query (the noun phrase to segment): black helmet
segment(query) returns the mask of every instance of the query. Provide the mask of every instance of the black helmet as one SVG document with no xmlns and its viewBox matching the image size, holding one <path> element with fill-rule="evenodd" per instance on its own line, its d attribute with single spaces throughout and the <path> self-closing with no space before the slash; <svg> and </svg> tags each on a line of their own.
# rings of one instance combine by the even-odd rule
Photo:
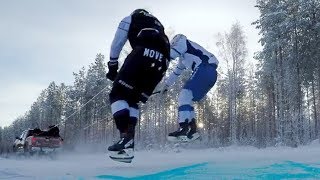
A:
<svg viewBox="0 0 320 180">
<path fill-rule="evenodd" d="M 132 15 L 141 13 L 145 14 L 149 14 L 149 12 L 144 9 L 138 9 L 134 10 L 131 14 Z"/>
</svg>

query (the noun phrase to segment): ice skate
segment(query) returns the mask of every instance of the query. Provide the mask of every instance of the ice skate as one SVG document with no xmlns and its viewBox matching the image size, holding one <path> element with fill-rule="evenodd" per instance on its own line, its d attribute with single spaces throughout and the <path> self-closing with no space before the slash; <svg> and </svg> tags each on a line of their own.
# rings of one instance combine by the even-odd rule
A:
<svg viewBox="0 0 320 180">
<path fill-rule="evenodd" d="M 180 123 L 180 128 L 178 130 L 171 133 L 169 133 L 167 137 L 168 141 L 175 142 L 186 142 L 188 141 L 188 137 L 187 137 L 189 130 L 188 124 L 185 121 L 184 123 Z"/>
<path fill-rule="evenodd" d="M 188 141 L 188 142 L 193 141 L 200 138 L 200 135 L 197 131 L 197 126 L 194 118 L 191 122 L 188 123 L 190 124 L 188 124 L 190 128 L 190 130 L 187 135 Z"/>
<path fill-rule="evenodd" d="M 110 153 L 109 157 L 113 160 L 121 162 L 130 163 L 134 157 L 134 140 L 133 136 L 129 135 L 125 133 L 120 136 L 120 140 L 114 144 L 108 147 L 108 150 Z"/>
</svg>

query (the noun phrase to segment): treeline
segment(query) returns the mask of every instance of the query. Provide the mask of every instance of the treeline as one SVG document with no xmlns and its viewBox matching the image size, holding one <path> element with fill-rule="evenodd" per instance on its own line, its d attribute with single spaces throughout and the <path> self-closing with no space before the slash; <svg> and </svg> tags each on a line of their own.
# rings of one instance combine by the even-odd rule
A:
<svg viewBox="0 0 320 180">
<path fill-rule="evenodd" d="M 265 110 L 263 110 L 264 116 L 263 120 L 265 124 L 264 133 L 267 142 L 295 146 L 308 143 L 311 140 L 319 138 L 320 84 L 320 0 L 306 0 L 302 1 L 296 0 L 267 0 L 269 1 L 257 0 L 257 7 L 261 13 L 260 17 L 255 23 L 262 36 L 260 41 L 263 46 L 263 51 L 257 54 L 257 58 L 259 61 L 259 71 L 257 72 L 258 86 L 262 92 L 260 100 L 263 103 Z"/>
<path fill-rule="evenodd" d="M 55 82 L 50 83 L 47 89 L 43 90 L 37 99 L 32 105 L 30 110 L 24 115 L 18 118 L 8 127 L 2 128 L 2 138 L 1 145 L 10 148 L 16 136 L 20 135 L 23 130 L 30 128 L 37 128 L 45 129 L 52 125 L 59 125 L 60 131 L 64 139 L 64 144 L 71 145 L 79 142 L 81 138 L 85 138 L 89 137 L 84 133 L 93 133 L 86 131 L 86 127 L 95 124 L 100 124 L 99 131 L 103 131 L 107 127 L 101 125 L 104 124 L 110 119 L 110 111 L 108 97 L 108 89 L 112 85 L 105 78 L 106 73 L 103 55 L 98 54 L 94 62 L 89 67 L 87 71 L 83 67 L 78 73 L 74 73 L 74 83 L 71 87 L 64 84 L 57 85 Z"/>
<path fill-rule="evenodd" d="M 197 120 L 202 136 L 202 141 L 197 143 L 197 147 L 218 147 L 232 145 L 250 145 L 258 147 L 262 147 L 282 145 L 294 147 L 306 144 L 319 138 L 320 84 L 320 0 L 307 0 L 303 1 L 293 0 L 257 0 L 257 7 L 260 11 L 260 17 L 253 24 L 260 30 L 262 50 L 256 54 L 257 64 L 248 63 L 246 37 L 240 23 L 234 23 L 229 31 L 218 35 L 216 43 L 217 56 L 220 61 L 218 81 L 214 88 L 205 99 L 196 105 Z M 95 60 L 86 71 L 85 67 L 75 74 L 74 84 L 70 86 L 63 84 L 58 85 L 53 82 L 43 91 L 27 113 L 14 121 L 9 127 L 0 128 L 0 144 L 2 151 L 10 149 L 15 136 L 19 135 L 24 129 L 39 127 L 44 128 L 58 123 L 67 148 L 79 144 L 87 144 L 93 147 L 109 145 L 118 134 L 112 119 L 108 96 L 112 84 L 105 79 L 106 68 L 104 55 L 98 54 Z M 155 95 L 151 97 L 147 104 L 141 106 L 140 120 L 138 124 L 136 137 L 138 149 L 148 148 L 165 148 L 170 145 L 166 140 L 166 135 L 177 128 L 177 98 L 182 84 L 189 76 L 186 72 L 165 96 Z"/>
</svg>

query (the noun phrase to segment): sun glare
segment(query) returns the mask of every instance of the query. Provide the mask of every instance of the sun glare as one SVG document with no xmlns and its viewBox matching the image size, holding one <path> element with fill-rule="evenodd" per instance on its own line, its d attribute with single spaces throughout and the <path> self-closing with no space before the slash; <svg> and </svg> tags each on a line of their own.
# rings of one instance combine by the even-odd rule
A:
<svg viewBox="0 0 320 180">
<path fill-rule="evenodd" d="M 198 122 L 198 127 L 201 128 L 205 127 L 204 126 L 204 125 L 201 121 L 199 124 Z"/>
</svg>

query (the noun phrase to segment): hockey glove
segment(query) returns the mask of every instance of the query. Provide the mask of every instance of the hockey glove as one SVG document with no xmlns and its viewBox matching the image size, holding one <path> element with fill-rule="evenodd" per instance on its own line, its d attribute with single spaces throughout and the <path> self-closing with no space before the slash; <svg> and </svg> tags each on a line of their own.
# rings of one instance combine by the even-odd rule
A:
<svg viewBox="0 0 320 180">
<path fill-rule="evenodd" d="M 118 61 L 109 61 L 108 64 L 108 68 L 109 70 L 107 74 L 106 73 L 106 78 L 112 81 L 114 81 L 116 77 L 118 72 L 117 73 L 118 67 Z"/>
<path fill-rule="evenodd" d="M 169 87 L 166 83 L 162 88 L 160 92 L 161 95 L 164 95 L 168 90 Z"/>
</svg>

